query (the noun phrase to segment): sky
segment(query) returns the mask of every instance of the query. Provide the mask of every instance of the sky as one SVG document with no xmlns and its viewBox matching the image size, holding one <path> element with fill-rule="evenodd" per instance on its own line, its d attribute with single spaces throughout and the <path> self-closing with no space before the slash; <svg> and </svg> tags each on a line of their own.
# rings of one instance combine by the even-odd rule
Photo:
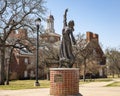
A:
<svg viewBox="0 0 120 96">
<path fill-rule="evenodd" d="M 87 31 L 90 31 L 99 35 L 99 41 L 103 48 L 105 49 L 109 47 L 114 48 L 120 48 L 120 0 L 45 0 L 47 1 L 46 6 L 48 8 L 48 12 L 47 12 L 46 16 L 53 15 L 55 20 L 54 19 L 54 24 L 55 32 L 59 34 L 61 34 L 61 31 L 63 27 L 63 15 L 66 8 L 68 8 L 67 21 L 72 20 L 74 20 L 75 24 L 75 28 L 74 35 L 76 35 L 80 33 L 82 34 L 86 34 Z"/>
</svg>

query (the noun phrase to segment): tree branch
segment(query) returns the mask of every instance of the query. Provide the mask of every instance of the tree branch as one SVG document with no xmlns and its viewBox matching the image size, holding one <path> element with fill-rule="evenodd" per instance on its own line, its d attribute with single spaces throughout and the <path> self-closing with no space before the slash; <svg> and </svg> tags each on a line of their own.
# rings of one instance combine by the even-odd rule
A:
<svg viewBox="0 0 120 96">
<path fill-rule="evenodd" d="M 3 14 L 6 9 L 7 5 L 7 0 L 4 0 L 5 4 L 4 6 L 0 11 L 0 15 Z"/>
</svg>

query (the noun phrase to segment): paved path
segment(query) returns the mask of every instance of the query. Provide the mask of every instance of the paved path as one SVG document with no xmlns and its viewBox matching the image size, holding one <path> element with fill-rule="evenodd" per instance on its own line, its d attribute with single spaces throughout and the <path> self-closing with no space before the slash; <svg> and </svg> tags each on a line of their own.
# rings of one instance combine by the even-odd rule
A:
<svg viewBox="0 0 120 96">
<path fill-rule="evenodd" d="M 93 82 L 86 84 L 80 85 L 80 93 L 84 96 L 120 96 L 120 87 L 104 87 L 107 85 L 112 83 L 116 81 L 120 81 L 120 80 L 116 79 L 118 80 L 115 79 L 114 81 L 106 82 Z"/>
<path fill-rule="evenodd" d="M 117 79 L 113 80 L 115 81 L 106 82 L 93 82 L 86 84 L 80 85 L 80 90 L 79 92 L 84 96 L 120 96 L 120 87 L 104 87 L 104 86 L 113 82 L 116 81 L 120 81 L 120 79 L 115 80 Z M 0 90 L 0 96 L 49 96 L 49 88 L 43 88 L 41 89 L 34 89 L 18 90 Z"/>
</svg>

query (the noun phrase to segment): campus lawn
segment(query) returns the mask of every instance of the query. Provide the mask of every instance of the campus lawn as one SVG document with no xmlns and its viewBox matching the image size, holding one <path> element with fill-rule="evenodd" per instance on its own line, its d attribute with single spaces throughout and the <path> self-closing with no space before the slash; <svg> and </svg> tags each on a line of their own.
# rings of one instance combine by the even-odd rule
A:
<svg viewBox="0 0 120 96">
<path fill-rule="evenodd" d="M 80 85 L 83 84 L 94 82 L 106 82 L 113 81 L 113 79 L 111 78 L 99 78 L 95 79 L 86 79 L 84 83 L 83 79 L 80 79 L 79 85 L 80 83 Z"/>
<path fill-rule="evenodd" d="M 14 81 L 10 81 L 10 84 L 8 85 L 0 85 L 0 90 L 13 90 L 28 89 L 43 88 L 49 88 L 50 86 L 50 81 L 46 80 L 39 80 L 40 86 L 35 87 L 34 85 L 35 81 L 36 80 L 16 80 Z M 107 82 L 112 81 L 112 78 L 102 78 L 100 79 L 91 79 L 93 80 L 89 79 L 86 79 L 85 83 L 81 78 L 79 84 L 84 84 L 92 82 Z M 108 86 L 113 87 L 120 87 L 120 82 L 115 82 L 106 86 L 110 87 Z"/>
<path fill-rule="evenodd" d="M 50 81 L 45 80 L 41 80 L 39 81 L 40 85 L 41 86 L 36 86 L 35 88 L 34 84 L 35 80 L 16 80 L 14 81 L 10 81 L 10 84 L 8 85 L 0 85 L 0 89 L 7 90 L 15 90 L 24 89 L 28 89 L 41 88 L 49 88 L 49 87 L 50 83 L 49 85 Z"/>
<path fill-rule="evenodd" d="M 40 86 L 35 87 L 34 84 L 35 80 L 16 80 L 14 81 L 10 81 L 10 84 L 8 85 L 0 85 L 0 90 L 16 90 L 25 89 L 29 89 L 42 88 L 49 88 L 50 86 L 50 81 L 46 80 L 39 80 Z M 78 84 L 83 84 L 91 82 L 92 81 L 86 82 L 84 82 L 80 80 L 80 83 Z"/>
<path fill-rule="evenodd" d="M 86 79 L 85 83 L 86 82 L 108 82 L 114 80 L 111 78 L 98 78 L 96 79 Z M 80 82 L 83 83 L 84 83 L 83 79 L 81 79 Z"/>
<path fill-rule="evenodd" d="M 114 82 L 112 83 L 107 85 L 107 87 L 120 87 L 120 82 Z"/>
<path fill-rule="evenodd" d="M 94 80 L 96 81 L 94 82 L 106 82 L 113 81 L 113 78 L 99 78 Z"/>
</svg>

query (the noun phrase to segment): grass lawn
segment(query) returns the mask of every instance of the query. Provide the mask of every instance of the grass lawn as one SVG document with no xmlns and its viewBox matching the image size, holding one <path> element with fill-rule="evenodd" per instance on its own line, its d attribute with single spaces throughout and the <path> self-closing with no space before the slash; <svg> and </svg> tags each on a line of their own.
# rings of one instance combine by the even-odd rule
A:
<svg viewBox="0 0 120 96">
<path fill-rule="evenodd" d="M 86 79 L 85 83 L 82 78 L 79 83 L 80 84 L 84 84 L 94 82 L 106 82 L 113 81 L 113 79 L 111 78 L 100 78 L 96 79 Z"/>
<path fill-rule="evenodd" d="M 86 79 L 85 83 L 86 81 L 86 83 L 89 82 L 106 82 L 114 80 L 111 78 L 99 78 L 97 79 Z M 80 81 L 80 82 L 84 82 L 82 78 Z"/>
<path fill-rule="evenodd" d="M 28 89 L 41 88 L 49 88 L 49 87 L 50 83 L 49 85 L 50 81 L 45 80 L 41 80 L 39 81 L 40 85 L 41 86 L 36 86 L 35 88 L 34 84 L 35 80 L 17 80 L 15 81 L 10 81 L 10 84 L 8 85 L 0 85 L 0 89 L 7 90 L 15 90 L 24 89 Z"/>
<path fill-rule="evenodd" d="M 14 90 L 27 89 L 41 88 L 49 88 L 50 86 L 50 81 L 46 80 L 39 80 L 40 86 L 35 86 L 37 87 L 34 86 L 35 80 L 16 80 L 14 81 L 10 81 L 10 84 L 8 85 L 0 85 L 0 90 Z M 91 82 L 89 81 L 83 82 L 81 79 L 79 84 L 85 84 Z"/>
<path fill-rule="evenodd" d="M 35 86 L 37 87 L 34 86 L 35 80 L 16 80 L 14 81 L 10 81 L 10 84 L 8 85 L 0 85 L 0 91 L 1 89 L 4 90 L 12 90 L 27 89 L 42 88 L 49 88 L 50 86 L 50 81 L 46 80 L 39 80 L 40 86 Z M 84 84 L 92 82 L 107 82 L 112 81 L 112 78 L 102 78 L 100 79 L 95 79 L 89 80 L 91 79 L 86 79 L 85 83 L 83 80 L 80 80 L 79 84 Z M 111 86 L 111 87 L 115 86 L 118 87 L 119 86 L 120 88 L 120 82 L 116 82 L 108 85 L 106 86 Z"/>
<path fill-rule="evenodd" d="M 106 82 L 113 81 L 113 78 L 99 78 L 94 80 L 96 81 L 94 82 Z"/>
<path fill-rule="evenodd" d="M 120 87 L 120 82 L 113 82 L 115 83 L 108 84 L 107 87 Z"/>
</svg>

